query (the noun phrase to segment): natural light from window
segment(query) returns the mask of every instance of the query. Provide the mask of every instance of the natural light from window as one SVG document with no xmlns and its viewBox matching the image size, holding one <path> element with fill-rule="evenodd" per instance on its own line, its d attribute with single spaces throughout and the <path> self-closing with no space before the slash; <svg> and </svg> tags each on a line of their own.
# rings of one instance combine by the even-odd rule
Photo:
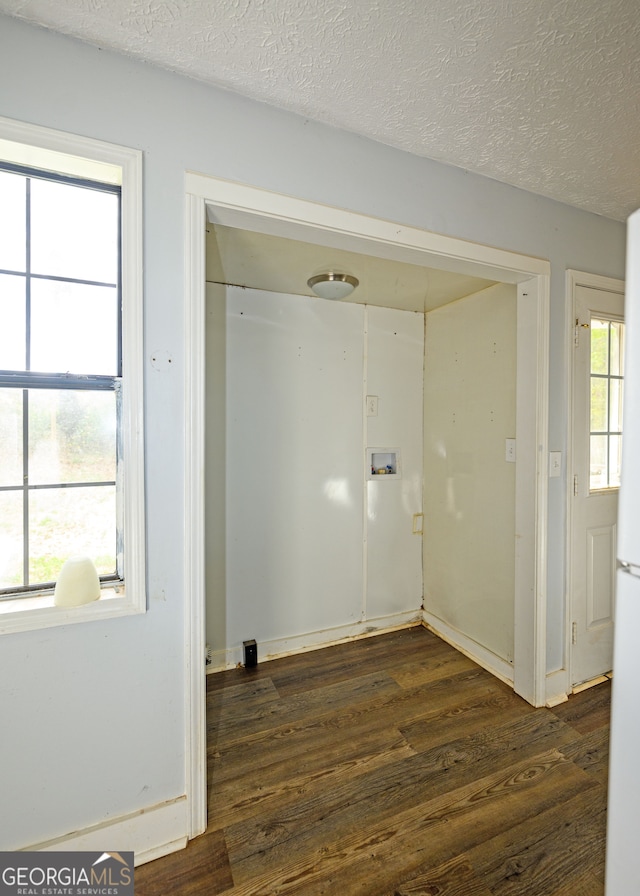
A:
<svg viewBox="0 0 640 896">
<path fill-rule="evenodd" d="M 118 580 L 117 548 L 118 534 L 117 439 L 120 385 L 119 187 L 40 178 L 35 171 L 0 170 L 0 501 L 0 597 L 53 586 L 66 559 L 77 554 L 90 556 L 103 579 Z"/>
<path fill-rule="evenodd" d="M 592 317 L 590 326 L 591 338 L 590 387 L 590 491 L 599 491 L 604 489 L 619 488 L 621 467 L 624 347 L 624 325 L 623 321 Z"/>
</svg>

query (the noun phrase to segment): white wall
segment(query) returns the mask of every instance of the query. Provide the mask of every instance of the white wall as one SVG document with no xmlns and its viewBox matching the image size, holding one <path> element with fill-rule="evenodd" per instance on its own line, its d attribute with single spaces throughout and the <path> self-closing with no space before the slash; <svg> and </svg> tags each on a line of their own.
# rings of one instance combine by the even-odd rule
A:
<svg viewBox="0 0 640 896">
<path fill-rule="evenodd" d="M 425 610 L 506 662 L 513 663 L 515 572 L 515 464 L 505 462 L 505 440 L 516 436 L 516 289 L 502 283 L 427 314 L 425 332 L 424 475 L 425 531 L 424 556 Z"/>
<path fill-rule="evenodd" d="M 295 647 L 328 642 L 373 621 L 380 627 L 394 622 L 398 614 L 418 613 L 422 598 L 420 537 L 412 534 L 412 514 L 421 510 L 423 318 L 418 314 L 231 287 L 210 287 L 207 302 L 208 367 L 212 374 L 208 396 L 207 504 L 216 506 L 207 513 L 212 520 L 218 517 L 221 493 L 219 459 L 214 443 L 216 429 L 226 429 L 226 583 L 215 579 L 215 559 L 220 551 L 220 529 L 213 521 L 208 531 L 208 567 L 207 627 L 215 653 L 213 667 L 240 661 L 242 640 L 256 638 L 260 657 Z M 402 478 L 382 477 L 365 485 L 365 447 L 401 447 Z M 225 386 L 226 417 L 220 417 L 220 328 L 226 304 Z M 365 396 L 373 390 L 380 400 L 377 417 L 364 417 Z"/>
<path fill-rule="evenodd" d="M 422 512 L 422 457 L 423 451 L 422 420 L 424 315 L 368 306 L 367 311 L 367 356 L 365 394 L 378 396 L 378 415 L 366 417 L 368 448 L 400 448 L 401 479 L 378 477 L 367 482 L 367 546 L 366 565 L 367 587 L 367 614 L 370 619 L 420 608 L 422 601 L 422 537 L 413 533 L 413 514 Z"/>
<path fill-rule="evenodd" d="M 239 288 L 227 289 L 227 643 L 234 648 L 246 638 L 269 641 L 355 622 L 360 616 L 362 600 L 362 421 L 363 307 Z"/>
<path fill-rule="evenodd" d="M 3 799 L 0 847 L 24 846 L 153 805 L 184 793 L 185 661 L 183 646 L 183 438 L 185 422 L 183 337 L 184 285 L 184 171 L 189 169 L 447 234 L 550 259 L 552 272 L 550 403 L 550 448 L 566 449 L 566 392 L 564 378 L 566 335 L 564 280 L 567 267 L 621 278 L 624 274 L 624 226 L 455 168 L 424 160 L 155 68 L 0 16 L 0 115 L 140 148 L 144 153 L 145 344 L 148 607 L 147 615 L 3 637 L 0 653 L 0 790 Z M 550 482 L 548 661 L 550 671 L 563 663 L 565 480 Z M 167 352 L 173 362 L 163 371 L 154 370 L 148 359 L 156 351 Z"/>
</svg>

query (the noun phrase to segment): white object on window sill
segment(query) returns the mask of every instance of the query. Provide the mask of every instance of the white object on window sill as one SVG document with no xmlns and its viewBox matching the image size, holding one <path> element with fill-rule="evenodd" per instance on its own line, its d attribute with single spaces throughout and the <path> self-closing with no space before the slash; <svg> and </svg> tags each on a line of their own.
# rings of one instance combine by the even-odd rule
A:
<svg viewBox="0 0 640 896">
<path fill-rule="evenodd" d="M 75 556 L 69 558 L 64 564 L 57 580 L 54 592 L 54 605 L 58 607 L 74 607 L 93 602 L 100 598 L 100 583 L 97 570 L 91 558 L 84 556 Z"/>
</svg>

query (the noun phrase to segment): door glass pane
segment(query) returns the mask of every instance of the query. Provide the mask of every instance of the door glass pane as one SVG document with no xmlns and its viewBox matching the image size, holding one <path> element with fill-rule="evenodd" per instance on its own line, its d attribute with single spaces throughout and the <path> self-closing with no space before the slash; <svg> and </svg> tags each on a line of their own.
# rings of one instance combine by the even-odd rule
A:
<svg viewBox="0 0 640 896">
<path fill-rule="evenodd" d="M 103 487 L 86 488 L 80 487 L 43 489 L 30 492 L 30 551 L 29 574 L 31 583 L 55 582 L 64 563 L 70 556 L 87 555 L 94 561 L 100 575 L 115 574 L 116 523 L 115 514 L 115 486 Z"/>
<path fill-rule="evenodd" d="M 0 275 L 0 369 L 7 370 L 24 370 L 26 363 L 26 283 L 24 276 Z"/>
<path fill-rule="evenodd" d="M 619 379 L 612 379 L 610 382 L 609 422 L 609 430 L 612 432 L 621 432 L 623 427 L 622 424 L 623 398 L 623 381 Z"/>
<path fill-rule="evenodd" d="M 118 198 L 113 194 L 62 183 L 33 179 L 31 183 L 31 265 L 33 273 L 116 284 L 118 277 Z"/>
<path fill-rule="evenodd" d="M 608 430 L 607 421 L 607 392 L 608 382 L 607 378 L 601 377 L 591 377 L 591 397 L 590 428 L 591 432 L 605 432 Z"/>
<path fill-rule="evenodd" d="M 593 490 L 607 488 L 607 447 L 608 435 L 590 436 L 590 489 Z"/>
<path fill-rule="evenodd" d="M 590 489 L 595 490 L 620 487 L 620 456 L 623 404 L 624 325 L 621 321 L 591 318 L 590 435 Z"/>
<path fill-rule="evenodd" d="M 620 487 L 621 458 L 622 436 L 612 435 L 609 439 L 609 487 Z"/>
<path fill-rule="evenodd" d="M 96 287 L 49 280 L 33 280 L 32 287 L 31 341 L 31 369 L 40 372 L 70 372 L 76 374 L 117 375 L 117 291 L 115 287 Z"/>
<path fill-rule="evenodd" d="M 26 267 L 26 187 L 24 177 L 0 170 L 0 269 L 25 272 Z"/>
<path fill-rule="evenodd" d="M 611 321 L 610 351 L 610 373 L 614 376 L 623 376 L 624 354 L 624 323 L 617 321 Z"/>
<path fill-rule="evenodd" d="M 23 586 L 23 492 L 0 492 L 0 589 L 8 589 Z"/>
<path fill-rule="evenodd" d="M 591 373 L 600 374 L 608 374 L 609 358 L 608 321 L 592 318 L 591 321 Z"/>
<path fill-rule="evenodd" d="M 0 486 L 23 486 L 23 391 L 19 389 L 6 389 L 0 389 Z"/>
<path fill-rule="evenodd" d="M 116 396 L 114 392 L 48 390 L 29 390 L 29 485 L 50 483 L 116 481 Z"/>
</svg>

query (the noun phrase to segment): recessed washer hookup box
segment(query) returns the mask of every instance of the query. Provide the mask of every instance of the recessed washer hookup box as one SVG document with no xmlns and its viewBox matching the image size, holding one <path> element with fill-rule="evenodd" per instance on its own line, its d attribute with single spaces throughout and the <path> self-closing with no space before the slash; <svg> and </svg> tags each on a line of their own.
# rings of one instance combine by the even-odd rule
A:
<svg viewBox="0 0 640 896">
<path fill-rule="evenodd" d="M 401 475 L 400 450 L 397 448 L 367 448 L 366 461 L 366 476 L 367 480 L 400 479 Z"/>
</svg>

